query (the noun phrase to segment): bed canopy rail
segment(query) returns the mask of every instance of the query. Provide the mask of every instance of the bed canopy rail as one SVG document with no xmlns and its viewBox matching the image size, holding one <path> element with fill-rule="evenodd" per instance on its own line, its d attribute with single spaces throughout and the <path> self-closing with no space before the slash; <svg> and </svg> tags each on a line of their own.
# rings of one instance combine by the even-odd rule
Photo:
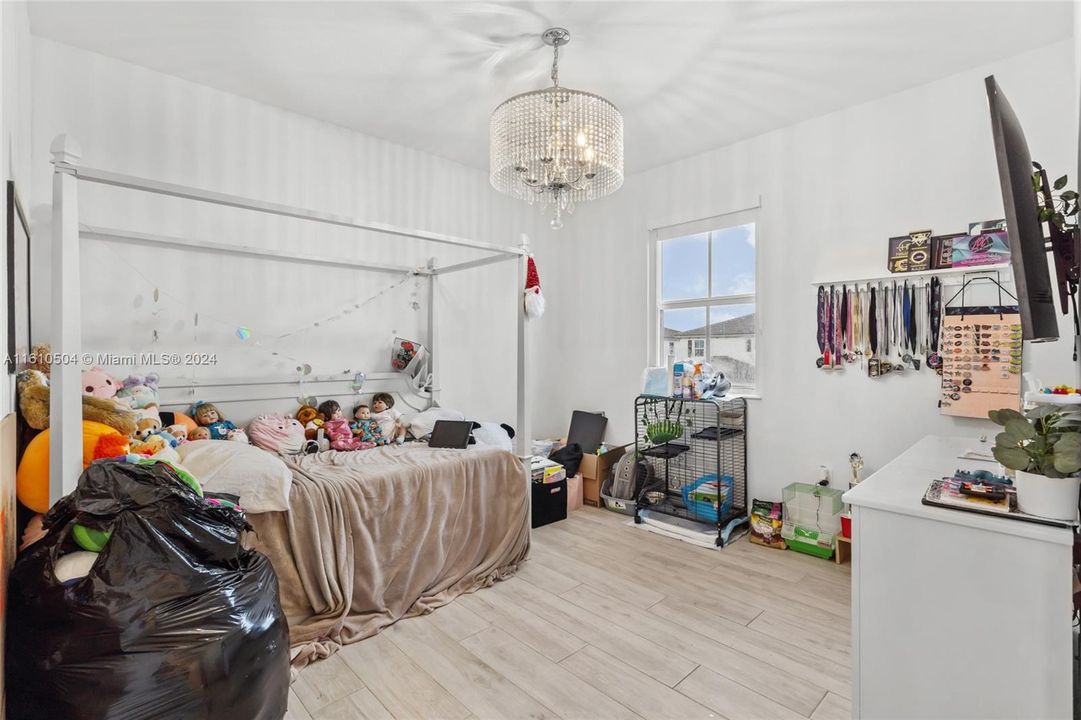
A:
<svg viewBox="0 0 1081 720">
<path fill-rule="evenodd" d="M 282 403 L 288 401 L 295 405 L 303 398 L 313 397 L 320 402 L 330 399 L 342 401 L 343 408 L 350 412 L 355 404 L 377 392 L 389 392 L 402 404 L 400 410 L 418 412 L 432 406 L 432 396 L 426 371 L 416 378 L 405 373 L 391 372 L 365 373 L 362 387 L 357 390 L 356 381 L 357 373 L 351 372 L 298 376 L 193 379 L 180 377 L 161 378 L 157 385 L 162 409 L 175 409 L 187 413 L 195 400 L 233 406 L 270 402 Z M 259 414 L 267 412 L 267 408 L 260 408 Z M 247 417 L 241 416 L 239 421 L 247 421 Z"/>
<path fill-rule="evenodd" d="M 529 335 L 521 300 L 524 293 L 529 252 L 528 237 L 523 233 L 521 245 L 515 247 L 382 223 L 364 222 L 338 215 L 128 175 L 82 165 L 80 144 L 68 134 L 57 135 L 50 147 L 53 169 L 51 301 L 52 305 L 51 338 L 53 351 L 50 450 L 50 501 L 55 501 L 74 488 L 82 467 L 81 346 L 80 237 L 166 247 L 188 251 L 238 255 L 280 261 L 337 266 L 378 272 L 411 273 L 428 278 L 428 309 L 427 343 L 430 354 L 430 402 L 438 405 L 440 373 L 436 292 L 438 276 L 512 260 L 517 277 L 516 453 L 524 459 L 529 456 L 531 432 L 526 395 L 526 375 Z M 485 252 L 487 256 L 439 268 L 434 257 L 425 266 L 414 268 L 237 245 L 223 244 L 109 228 L 87 227 L 79 224 L 79 181 L 239 209 Z"/>
<path fill-rule="evenodd" d="M 336 267 L 395 274 L 409 273 L 424 276 L 432 274 L 426 266 L 418 268 L 298 253 L 288 251 L 181 238 L 109 228 L 94 227 L 83 224 L 80 229 L 80 238 L 156 247 L 171 248 L 180 250 L 247 257 L 294 263 Z M 489 262 L 506 260 L 508 256 L 495 256 L 483 259 Z"/>
<path fill-rule="evenodd" d="M 319 211 L 295 207 L 169 183 L 87 167 L 78 164 L 79 152 L 75 160 L 53 160 L 55 171 L 72 174 L 78 180 L 161 195 L 310 221 L 354 229 L 486 251 L 503 255 L 514 256 L 523 254 L 523 249 L 443 234 L 405 228 L 389 224 L 366 222 Z M 69 136 L 61 135 L 56 141 L 63 139 L 65 144 L 73 142 Z"/>
</svg>

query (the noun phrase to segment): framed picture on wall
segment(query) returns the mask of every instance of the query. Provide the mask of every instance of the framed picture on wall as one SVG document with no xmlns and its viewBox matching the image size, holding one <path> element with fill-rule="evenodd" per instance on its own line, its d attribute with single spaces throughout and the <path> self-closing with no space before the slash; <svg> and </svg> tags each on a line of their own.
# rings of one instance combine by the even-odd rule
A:
<svg viewBox="0 0 1081 720">
<path fill-rule="evenodd" d="M 19 360 L 24 362 L 30 350 L 30 235 L 27 219 L 17 195 L 14 182 L 9 180 L 6 187 L 7 207 L 7 231 L 6 235 L 8 308 L 7 329 L 8 342 L 7 351 L 7 373 L 12 374 L 18 371 Z"/>
</svg>

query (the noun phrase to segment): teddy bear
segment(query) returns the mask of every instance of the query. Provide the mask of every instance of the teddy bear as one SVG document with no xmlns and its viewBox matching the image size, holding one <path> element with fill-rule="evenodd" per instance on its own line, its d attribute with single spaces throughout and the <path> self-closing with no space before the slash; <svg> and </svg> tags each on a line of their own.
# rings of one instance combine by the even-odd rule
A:
<svg viewBox="0 0 1081 720">
<path fill-rule="evenodd" d="M 121 387 L 119 382 L 98 366 L 81 372 L 81 378 L 84 394 L 102 398 L 112 398 L 116 396 Z"/>
<path fill-rule="evenodd" d="M 39 431 L 49 427 L 50 400 L 50 389 L 47 375 L 39 370 L 29 369 L 18 373 L 16 383 L 20 413 L 29 427 Z M 92 395 L 82 395 L 82 416 L 84 420 L 99 422 L 115 429 L 125 437 L 133 436 L 137 428 L 137 416 L 133 411 L 114 399 L 97 397 Z"/>
<path fill-rule="evenodd" d="M 295 416 L 304 428 L 305 432 L 305 438 L 308 440 L 316 440 L 318 436 L 318 430 L 323 427 L 326 419 L 313 405 L 303 405 L 297 412 Z"/>
<path fill-rule="evenodd" d="M 159 435 L 151 435 L 144 440 L 136 440 L 131 445 L 131 452 L 139 455 L 152 456 L 157 454 L 169 446 L 163 438 Z"/>
<path fill-rule="evenodd" d="M 162 429 L 152 432 L 151 437 L 160 437 L 166 444 L 169 448 L 175 448 L 180 445 L 183 440 L 166 429 Z"/>
<path fill-rule="evenodd" d="M 47 378 L 51 372 L 50 360 L 52 356 L 51 353 L 51 346 L 46 343 L 32 345 L 31 349 L 25 369 L 32 370 L 37 370 L 43 373 Z"/>
<path fill-rule="evenodd" d="M 135 432 L 132 436 L 135 440 L 145 441 L 152 435 L 158 432 L 163 428 L 159 418 L 145 417 L 137 420 L 137 428 Z"/>
</svg>

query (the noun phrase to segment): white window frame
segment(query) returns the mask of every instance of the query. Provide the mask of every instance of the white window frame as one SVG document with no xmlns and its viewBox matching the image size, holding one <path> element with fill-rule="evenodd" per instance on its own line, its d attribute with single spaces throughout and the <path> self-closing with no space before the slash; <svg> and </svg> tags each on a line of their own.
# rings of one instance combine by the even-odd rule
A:
<svg viewBox="0 0 1081 720">
<path fill-rule="evenodd" d="M 763 361 L 761 350 L 762 305 L 759 297 L 761 286 L 761 255 L 762 228 L 756 208 L 658 228 L 652 230 L 649 257 L 651 266 L 649 296 L 650 311 L 649 356 L 654 366 L 666 365 L 667 357 L 663 331 L 663 312 L 669 310 L 709 308 L 727 305 L 753 304 L 755 308 L 755 325 L 752 340 L 756 352 L 755 363 L 755 382 L 753 386 L 733 385 L 733 393 L 761 397 Z M 707 297 L 668 301 L 661 301 L 661 246 L 664 241 L 708 232 L 707 253 Z M 755 292 L 747 294 L 712 296 L 713 233 L 748 224 L 755 224 Z M 707 356 L 710 338 L 711 314 L 707 310 L 705 327 Z"/>
</svg>

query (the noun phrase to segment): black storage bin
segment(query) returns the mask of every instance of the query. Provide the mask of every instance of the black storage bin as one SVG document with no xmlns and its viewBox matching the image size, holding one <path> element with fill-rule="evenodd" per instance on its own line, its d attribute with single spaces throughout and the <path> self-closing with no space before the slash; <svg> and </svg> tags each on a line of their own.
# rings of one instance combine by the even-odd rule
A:
<svg viewBox="0 0 1081 720">
<path fill-rule="evenodd" d="M 567 481 L 564 479 L 556 482 L 546 483 L 532 483 L 532 529 L 555 522 L 566 519 L 567 515 Z"/>
</svg>

